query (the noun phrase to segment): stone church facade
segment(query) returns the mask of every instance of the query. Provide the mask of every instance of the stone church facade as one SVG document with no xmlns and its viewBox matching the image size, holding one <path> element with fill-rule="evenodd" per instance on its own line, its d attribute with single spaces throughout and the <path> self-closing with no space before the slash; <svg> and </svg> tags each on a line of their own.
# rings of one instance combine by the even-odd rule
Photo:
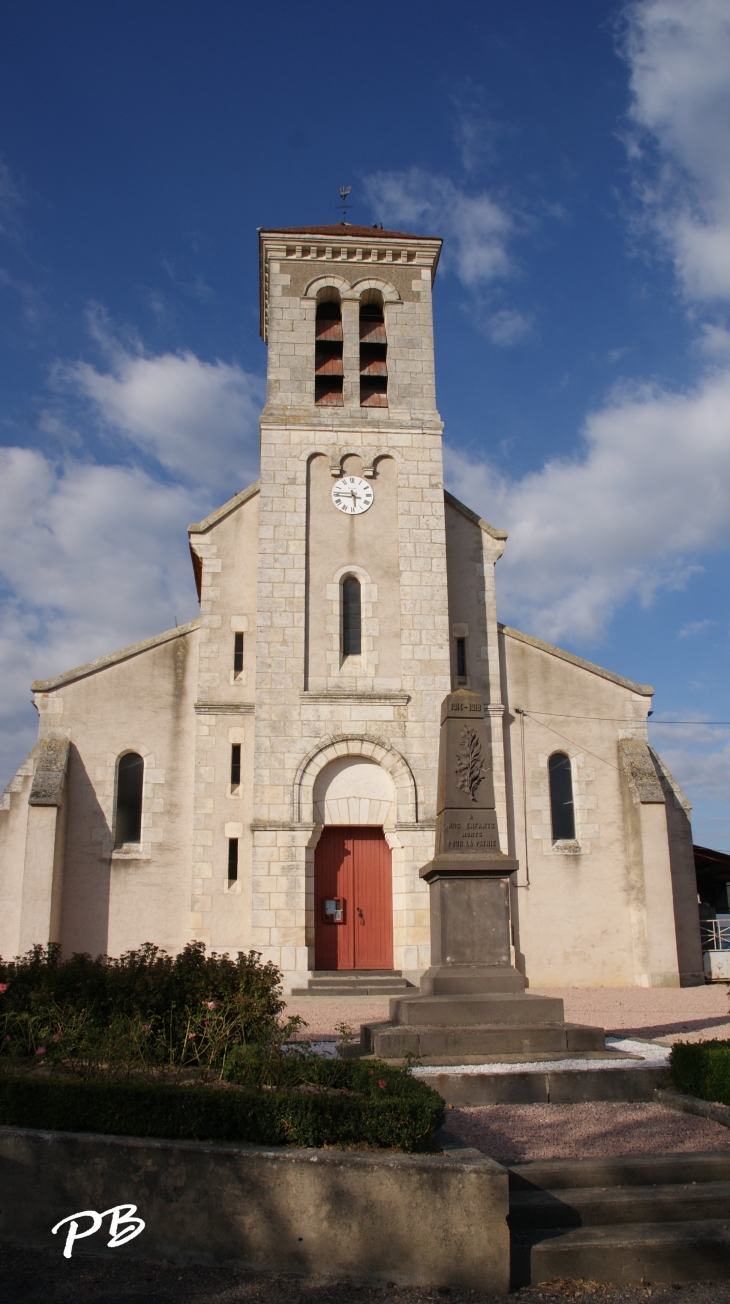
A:
<svg viewBox="0 0 730 1304">
<path fill-rule="evenodd" d="M 507 536 L 443 490 L 442 426 L 435 398 L 432 298 L 441 241 L 346 225 L 259 232 L 262 334 L 268 345 L 268 393 L 261 421 L 261 479 L 188 530 L 201 616 L 184 626 L 32 686 L 40 723 L 38 741 L 0 802 L 0 955 L 57 940 L 65 951 L 117 954 L 150 940 L 174 952 L 194 938 L 219 951 L 255 948 L 282 968 L 287 987 L 302 987 L 317 969 L 396 969 L 415 979 L 429 964 L 429 892 L 417 872 L 433 855 L 440 706 L 446 693 L 461 685 L 481 694 L 486 706 L 501 847 L 520 862 L 510 888 L 514 960 L 533 986 L 686 985 L 703 981 L 688 802 L 646 739 L 652 690 L 497 622 L 494 572 Z"/>
</svg>

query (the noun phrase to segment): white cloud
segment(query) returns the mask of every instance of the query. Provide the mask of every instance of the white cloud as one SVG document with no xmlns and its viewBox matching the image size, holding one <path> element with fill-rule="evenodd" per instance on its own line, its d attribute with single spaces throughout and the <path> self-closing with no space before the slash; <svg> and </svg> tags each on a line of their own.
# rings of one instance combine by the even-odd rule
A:
<svg viewBox="0 0 730 1304">
<path fill-rule="evenodd" d="M 730 331 L 721 325 L 710 323 L 703 323 L 701 327 L 701 336 L 696 342 L 701 352 L 709 358 L 725 363 L 730 362 Z"/>
<path fill-rule="evenodd" d="M 708 618 L 698 621 L 691 622 L 681 628 L 678 634 L 679 638 L 693 637 L 699 635 L 705 634 L 711 628 L 717 625 L 717 621 Z"/>
<path fill-rule="evenodd" d="M 485 329 L 492 343 L 505 347 L 510 347 L 521 343 L 533 333 L 533 320 L 531 316 L 522 313 L 515 309 L 502 309 L 488 316 L 485 322 Z"/>
<path fill-rule="evenodd" d="M 486 462 L 476 462 L 454 449 L 446 449 L 447 478 L 455 493 L 510 535 L 497 577 L 501 616 L 551 639 L 597 640 L 616 609 L 632 597 L 648 603 L 658 587 L 681 587 L 696 567 L 698 554 L 730 546 L 730 370 L 708 375 L 688 394 L 646 389 L 636 392 L 617 392 L 605 408 L 588 415 L 581 449 L 572 458 L 548 460 L 541 469 L 511 480 Z"/>
<path fill-rule="evenodd" d="M 627 27 L 623 49 L 630 69 L 632 131 L 627 142 L 637 172 L 637 182 L 647 214 L 673 257 L 683 294 L 690 300 L 700 301 L 730 298 L 730 8 L 726 0 L 637 0 L 626 7 Z"/>
<path fill-rule="evenodd" d="M 148 356 L 132 341 L 125 345 L 109 332 L 98 313 L 92 322 L 96 338 L 105 350 L 109 369 L 103 371 L 84 361 L 57 366 L 54 379 L 59 391 L 69 393 L 86 402 L 101 428 L 125 437 L 174 476 L 189 482 L 202 483 L 232 495 L 256 477 L 258 456 L 257 425 L 265 389 L 262 380 L 232 363 L 202 361 L 189 351 Z"/>
<path fill-rule="evenodd" d="M 185 533 L 187 524 L 209 506 L 199 494 L 178 485 L 160 484 L 143 471 L 119 466 L 105 467 L 72 462 L 60 467 L 37 451 L 17 447 L 0 449 L 0 576 L 3 593 L 0 626 L 0 680 L 3 686 L 0 710 L 1 763 L 5 781 L 35 738 L 35 713 L 28 710 L 30 681 L 62 671 L 164 629 L 198 614 Z"/>
<path fill-rule="evenodd" d="M 702 751 L 670 746 L 663 747 L 661 753 L 663 759 L 690 799 L 723 803 L 726 811 L 728 794 L 730 790 L 730 740 L 721 745 Z"/>
<path fill-rule="evenodd" d="M 664 712 L 650 721 L 652 743 L 656 746 L 660 744 L 669 748 L 678 747 L 681 743 L 682 748 L 716 746 L 730 739 L 730 731 L 727 727 L 719 726 L 701 716 L 693 718 L 691 714 L 684 714 L 684 720 L 679 721 L 668 712 Z"/>
<path fill-rule="evenodd" d="M 416 229 L 445 238 L 443 257 L 447 266 L 453 266 L 461 282 L 471 289 L 514 275 L 516 271 L 508 246 L 515 232 L 515 221 L 505 205 L 485 192 L 470 195 L 447 177 L 429 174 L 418 168 L 399 172 L 379 172 L 365 178 L 365 187 L 375 215 L 386 227 Z"/>
<path fill-rule="evenodd" d="M 190 352 L 147 356 L 133 339 L 122 345 L 97 313 L 93 329 L 108 358 L 107 371 L 85 362 L 57 365 L 53 376 L 59 397 L 55 406 L 41 413 L 39 428 L 66 452 L 65 459 L 22 447 L 0 448 L 0 763 L 6 780 L 36 736 L 34 714 L 28 709 L 30 681 L 44 678 L 171 627 L 198 614 L 185 528 L 257 478 L 256 422 L 263 383 L 234 364 L 202 361 Z M 83 444 L 72 399 L 98 432 L 124 437 L 124 464 L 100 465 L 80 454 Z M 143 466 L 140 451 L 155 461 Z"/>
</svg>

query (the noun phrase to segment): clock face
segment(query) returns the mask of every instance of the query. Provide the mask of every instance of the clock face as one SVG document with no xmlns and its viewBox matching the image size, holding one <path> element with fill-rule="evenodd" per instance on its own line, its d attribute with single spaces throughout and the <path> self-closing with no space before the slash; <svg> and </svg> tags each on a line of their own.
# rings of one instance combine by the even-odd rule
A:
<svg viewBox="0 0 730 1304">
<path fill-rule="evenodd" d="M 344 476 L 337 481 L 332 490 L 332 499 L 335 506 L 345 514 L 360 514 L 368 510 L 373 502 L 373 490 L 371 486 L 365 479 L 355 476 Z"/>
</svg>

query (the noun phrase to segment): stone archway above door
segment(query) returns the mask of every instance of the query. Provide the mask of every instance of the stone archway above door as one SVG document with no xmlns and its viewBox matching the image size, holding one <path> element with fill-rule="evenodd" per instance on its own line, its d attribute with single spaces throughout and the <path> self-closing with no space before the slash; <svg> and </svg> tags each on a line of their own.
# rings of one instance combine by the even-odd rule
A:
<svg viewBox="0 0 730 1304">
<path fill-rule="evenodd" d="M 303 823 L 319 823 L 315 809 L 314 785 L 321 771 L 332 762 L 348 758 L 361 758 L 366 761 L 373 762 L 387 772 L 395 792 L 394 810 L 391 817 L 393 823 L 416 823 L 418 818 L 417 790 L 414 776 L 405 758 L 387 741 L 362 735 L 345 735 L 324 740 L 302 761 L 294 783 L 294 807 L 296 821 Z M 376 822 L 368 818 L 367 823 Z"/>
<path fill-rule="evenodd" d="M 396 798 L 395 788 L 390 772 L 371 758 L 347 755 L 330 761 L 317 774 L 313 787 L 313 801 L 314 823 L 325 825 L 372 825 L 385 827 L 394 825 Z"/>
</svg>

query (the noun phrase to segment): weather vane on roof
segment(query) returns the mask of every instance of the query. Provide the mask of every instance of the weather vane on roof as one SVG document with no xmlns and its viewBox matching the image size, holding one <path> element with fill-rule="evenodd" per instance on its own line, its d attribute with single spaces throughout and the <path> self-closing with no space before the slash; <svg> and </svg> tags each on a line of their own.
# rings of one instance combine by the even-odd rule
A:
<svg viewBox="0 0 730 1304">
<path fill-rule="evenodd" d="M 343 220 L 344 222 L 346 212 L 353 206 L 346 203 L 347 198 L 351 191 L 351 186 L 339 188 L 339 193 L 341 200 L 341 205 L 335 206 L 343 212 Z"/>
</svg>

